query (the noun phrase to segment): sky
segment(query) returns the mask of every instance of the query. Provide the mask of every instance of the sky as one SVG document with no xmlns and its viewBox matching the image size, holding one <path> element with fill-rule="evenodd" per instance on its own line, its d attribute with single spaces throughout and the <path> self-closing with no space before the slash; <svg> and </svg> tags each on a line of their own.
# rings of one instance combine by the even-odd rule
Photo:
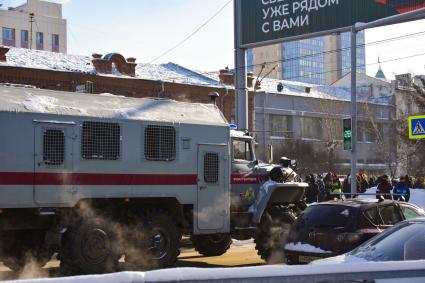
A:
<svg viewBox="0 0 425 283">
<path fill-rule="evenodd" d="M 122 0 L 118 1 L 92 0 L 53 0 L 63 4 L 63 14 L 68 24 L 68 54 L 89 55 L 96 53 L 104 54 L 118 51 L 126 57 L 136 57 L 138 63 L 150 63 L 160 55 L 174 46 L 193 32 L 225 5 L 230 0 Z M 228 66 L 232 68 L 234 64 L 233 23 L 233 6 L 231 2 L 222 12 L 186 42 L 165 56 L 153 63 L 161 63 L 173 62 L 192 69 L 207 71 L 214 71 Z M 384 63 L 390 60 L 425 53 L 425 33 L 406 39 L 394 41 L 383 44 L 366 45 L 366 52 L 367 74 L 374 76 L 378 69 L 378 55 L 382 63 L 382 68 L 388 78 L 393 78 L 395 74 L 410 72 L 416 74 L 425 74 L 425 56 Z M 366 44 L 373 42 L 419 32 L 425 31 L 425 20 L 374 29 L 366 30 Z M 25 1 L 19 0 L 0 0 L 4 7 L 17 5 Z"/>
</svg>

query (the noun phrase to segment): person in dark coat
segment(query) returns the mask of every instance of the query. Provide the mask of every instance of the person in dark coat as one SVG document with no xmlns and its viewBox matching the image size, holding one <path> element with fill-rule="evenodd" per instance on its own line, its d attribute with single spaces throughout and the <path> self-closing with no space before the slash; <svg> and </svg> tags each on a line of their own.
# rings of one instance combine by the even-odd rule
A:
<svg viewBox="0 0 425 283">
<path fill-rule="evenodd" d="M 351 192 L 350 175 L 349 173 L 344 179 L 342 188 L 343 190 L 344 196 L 345 194 L 345 198 L 352 198 Z"/>
<path fill-rule="evenodd" d="M 369 187 L 369 184 L 367 180 L 367 176 L 364 174 L 360 174 L 360 191 L 361 193 L 365 193 Z"/>
<path fill-rule="evenodd" d="M 394 187 L 393 192 L 394 199 L 401 200 L 402 200 L 403 197 L 405 201 L 408 202 L 410 198 L 410 188 L 408 182 L 409 181 L 406 181 L 405 177 L 400 177 L 400 180 L 396 186 Z"/>
<path fill-rule="evenodd" d="M 391 183 L 390 183 L 388 175 L 383 175 L 381 181 L 379 184 L 377 188 L 377 198 L 379 199 L 381 195 L 378 194 L 383 194 L 383 197 L 386 199 L 391 199 L 391 192 L 393 188 L 392 187 Z"/>
<path fill-rule="evenodd" d="M 326 194 L 325 183 L 324 185 L 323 176 L 320 174 L 319 174 L 316 182 L 318 187 L 319 194 L 318 195 L 318 201 L 321 202 L 325 200 Z"/>
<path fill-rule="evenodd" d="M 305 197 L 306 195 L 306 200 L 307 204 L 315 203 L 318 202 L 318 198 L 319 192 L 318 185 L 317 185 L 315 176 L 312 174 L 310 174 L 306 180 L 309 185 L 306 191 Z"/>
<path fill-rule="evenodd" d="M 369 188 L 375 187 L 377 185 L 376 182 L 376 178 L 375 176 L 371 176 L 369 179 Z"/>
</svg>

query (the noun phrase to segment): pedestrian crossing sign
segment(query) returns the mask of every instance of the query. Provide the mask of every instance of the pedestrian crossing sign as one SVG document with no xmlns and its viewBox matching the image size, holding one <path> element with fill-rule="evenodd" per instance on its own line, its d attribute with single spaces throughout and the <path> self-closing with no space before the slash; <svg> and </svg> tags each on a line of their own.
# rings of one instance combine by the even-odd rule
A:
<svg viewBox="0 0 425 283">
<path fill-rule="evenodd" d="M 423 116 L 415 116 L 409 117 L 409 138 L 412 139 L 425 139 L 425 115 L 421 115 Z"/>
</svg>

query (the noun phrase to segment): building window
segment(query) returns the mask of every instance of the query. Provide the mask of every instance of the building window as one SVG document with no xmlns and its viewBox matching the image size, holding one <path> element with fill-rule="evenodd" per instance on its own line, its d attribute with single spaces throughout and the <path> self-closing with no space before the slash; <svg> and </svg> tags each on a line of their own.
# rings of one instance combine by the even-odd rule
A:
<svg viewBox="0 0 425 283">
<path fill-rule="evenodd" d="M 28 30 L 21 30 L 21 48 L 29 48 L 29 35 Z"/>
<path fill-rule="evenodd" d="M 306 139 L 310 139 L 321 140 L 322 138 L 322 119 L 320 118 L 307 117 L 303 117 L 301 118 L 302 128 L 302 137 Z"/>
<path fill-rule="evenodd" d="M 3 45 L 8 46 L 15 46 L 15 29 L 9 28 L 2 28 L 3 44 Z"/>
<path fill-rule="evenodd" d="M 270 126 L 271 136 L 278 137 L 292 138 L 293 136 L 292 123 L 292 116 L 276 115 L 271 115 L 270 118 Z"/>
<path fill-rule="evenodd" d="M 44 48 L 43 44 L 44 42 L 44 37 L 42 32 L 36 32 L 36 49 L 39 50 L 43 50 Z"/>
<path fill-rule="evenodd" d="M 59 52 L 59 35 L 55 34 L 52 34 L 52 51 L 55 52 Z"/>
<path fill-rule="evenodd" d="M 121 136 L 120 125 L 116 123 L 96 122 L 83 122 L 82 129 L 82 134 L 81 149 L 82 157 L 87 160 L 117 160 L 120 158 L 121 144 Z"/>
<path fill-rule="evenodd" d="M 175 160 L 176 156 L 176 131 L 174 127 L 170 126 L 161 126 L 149 125 L 145 130 L 145 142 L 144 146 L 145 156 L 146 159 L 152 161 L 171 161 Z"/>
</svg>

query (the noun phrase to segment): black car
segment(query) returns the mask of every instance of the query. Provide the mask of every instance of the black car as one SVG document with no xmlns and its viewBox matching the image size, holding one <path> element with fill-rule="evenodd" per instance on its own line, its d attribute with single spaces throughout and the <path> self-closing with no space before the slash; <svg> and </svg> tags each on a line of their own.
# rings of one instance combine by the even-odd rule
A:
<svg viewBox="0 0 425 283">
<path fill-rule="evenodd" d="M 425 260 L 425 218 L 414 218 L 416 219 L 407 220 L 397 224 L 369 240 L 350 252 L 339 256 L 319 260 L 312 262 L 315 264 L 328 264 L 362 262 L 401 261 L 410 260 Z"/>
<path fill-rule="evenodd" d="M 404 220 L 425 215 L 423 210 L 413 205 L 408 203 L 389 200 L 357 199 L 352 199 L 348 200 L 337 200 L 311 205 L 299 216 L 292 226 L 288 236 L 287 241 L 284 247 L 284 251 L 288 264 L 308 263 L 314 260 L 339 255 L 348 252 L 384 230 Z"/>
</svg>

